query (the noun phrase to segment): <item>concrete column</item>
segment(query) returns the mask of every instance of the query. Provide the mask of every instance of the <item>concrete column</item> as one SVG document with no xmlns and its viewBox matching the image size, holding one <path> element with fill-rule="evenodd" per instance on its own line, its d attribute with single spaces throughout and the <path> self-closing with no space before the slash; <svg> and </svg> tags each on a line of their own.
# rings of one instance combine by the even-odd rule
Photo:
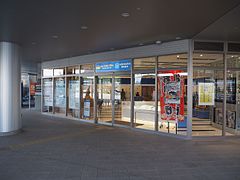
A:
<svg viewBox="0 0 240 180">
<path fill-rule="evenodd" d="M 21 74 L 20 67 L 21 69 L 20 61 L 19 46 L 15 44 L 7 42 L 0 42 L 0 136 L 9 135 L 16 133 L 20 130 L 22 126 L 21 119 L 20 96 L 21 98 L 20 91 L 20 86 Z"/>
</svg>

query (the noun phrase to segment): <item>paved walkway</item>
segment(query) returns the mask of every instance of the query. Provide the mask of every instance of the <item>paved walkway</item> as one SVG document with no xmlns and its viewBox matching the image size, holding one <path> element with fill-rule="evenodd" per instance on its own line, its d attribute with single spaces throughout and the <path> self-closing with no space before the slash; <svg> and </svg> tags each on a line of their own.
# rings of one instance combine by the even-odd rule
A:
<svg viewBox="0 0 240 180">
<path fill-rule="evenodd" d="M 23 115 L 23 126 L 24 132 L 17 135 L 6 137 L 0 137 L 0 180 L 43 180 L 47 179 L 52 180 L 60 180 L 64 179 L 75 180 L 81 180 L 95 179 L 102 180 L 144 180 L 152 179 L 163 180 L 177 180 L 181 179 L 186 180 L 192 180 L 196 179 L 207 180 L 240 180 L 240 138 L 233 137 L 217 139 L 198 139 L 190 141 L 133 131 L 128 129 L 102 126 L 96 126 L 92 124 L 86 124 L 75 121 L 50 117 L 34 112 L 25 112 Z"/>
</svg>

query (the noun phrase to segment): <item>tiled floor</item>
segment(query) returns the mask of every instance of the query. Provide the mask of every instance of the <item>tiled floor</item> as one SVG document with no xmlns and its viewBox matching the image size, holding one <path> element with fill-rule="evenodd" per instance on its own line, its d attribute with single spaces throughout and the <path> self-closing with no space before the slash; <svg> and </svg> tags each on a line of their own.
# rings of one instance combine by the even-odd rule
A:
<svg viewBox="0 0 240 180">
<path fill-rule="evenodd" d="M 98 179 L 107 180 L 121 179 L 132 180 L 160 179 L 169 180 L 171 179 L 176 180 L 180 179 L 189 180 L 199 179 L 204 180 L 240 180 L 240 137 L 212 138 L 199 138 L 191 140 L 185 140 L 145 133 L 146 132 L 138 132 L 123 128 L 114 128 L 105 126 L 81 123 L 76 121 L 47 116 L 34 112 L 23 112 L 23 132 L 17 135 L 6 137 L 0 137 L 0 180 L 43 180 L 47 179 L 52 180 L 63 180 L 61 179 L 78 180 Z"/>
</svg>

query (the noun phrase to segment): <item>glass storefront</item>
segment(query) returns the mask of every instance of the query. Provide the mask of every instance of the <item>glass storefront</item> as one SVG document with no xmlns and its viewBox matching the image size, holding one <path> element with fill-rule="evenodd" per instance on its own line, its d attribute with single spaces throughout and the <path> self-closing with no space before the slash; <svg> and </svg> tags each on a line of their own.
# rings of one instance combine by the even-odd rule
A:
<svg viewBox="0 0 240 180">
<path fill-rule="evenodd" d="M 172 135 L 185 136 L 221 136 L 225 132 L 226 135 L 231 135 L 239 133 L 240 125 L 240 58 L 240 54 L 228 54 L 225 58 L 223 50 L 218 52 L 209 52 L 200 49 L 205 47 L 200 47 L 196 46 L 199 50 L 188 53 L 186 52 L 157 56 L 106 62 L 99 62 L 91 64 L 84 64 L 59 68 L 47 68 L 42 70 L 42 112 L 57 114 L 74 118 L 115 126 L 123 126 L 165 133 Z M 227 63 L 227 72 L 224 68 L 224 59 Z M 226 99 L 226 109 L 224 105 Z"/>
</svg>

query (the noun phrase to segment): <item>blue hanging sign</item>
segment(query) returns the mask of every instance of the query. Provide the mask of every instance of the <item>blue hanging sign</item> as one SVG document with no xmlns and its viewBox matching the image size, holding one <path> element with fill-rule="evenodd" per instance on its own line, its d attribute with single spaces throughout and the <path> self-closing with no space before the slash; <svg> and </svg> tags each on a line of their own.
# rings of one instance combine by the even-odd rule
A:
<svg viewBox="0 0 240 180">
<path fill-rule="evenodd" d="M 96 69 L 97 74 L 99 72 L 106 72 L 123 71 L 130 71 L 132 66 L 131 59 L 125 59 L 123 60 L 111 62 L 104 62 L 96 63 L 95 67 Z"/>
</svg>

